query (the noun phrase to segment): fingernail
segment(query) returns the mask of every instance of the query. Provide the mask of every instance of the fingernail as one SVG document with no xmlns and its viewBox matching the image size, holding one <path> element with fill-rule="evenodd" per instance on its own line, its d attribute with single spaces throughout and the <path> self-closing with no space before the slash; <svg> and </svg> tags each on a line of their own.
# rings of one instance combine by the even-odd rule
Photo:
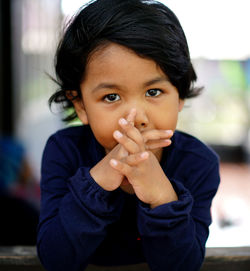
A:
<svg viewBox="0 0 250 271">
<path fill-rule="evenodd" d="M 122 117 L 119 121 L 120 124 L 122 125 L 126 125 L 128 122 L 123 118 Z"/>
<path fill-rule="evenodd" d="M 112 159 L 111 158 L 110 163 L 114 166 L 116 166 L 118 164 L 116 160 Z"/>
<path fill-rule="evenodd" d="M 172 135 L 173 133 L 173 131 L 171 130 L 165 130 L 165 133 L 169 135 Z"/>
<path fill-rule="evenodd" d="M 144 152 L 143 153 L 142 152 L 140 156 L 142 157 L 140 158 L 147 158 L 148 156 L 148 152 Z"/>
<path fill-rule="evenodd" d="M 121 138 L 123 136 L 121 132 L 117 130 L 114 132 L 114 136 L 117 138 Z"/>
</svg>

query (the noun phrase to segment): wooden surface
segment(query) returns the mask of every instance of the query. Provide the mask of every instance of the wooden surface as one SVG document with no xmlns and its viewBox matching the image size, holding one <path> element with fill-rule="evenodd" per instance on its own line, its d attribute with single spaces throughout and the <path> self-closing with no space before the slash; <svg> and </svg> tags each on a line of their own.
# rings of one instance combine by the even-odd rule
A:
<svg viewBox="0 0 250 271">
<path fill-rule="evenodd" d="M 250 271 L 250 247 L 239 247 L 235 248 L 207 248 L 206 256 L 205 261 L 201 270 L 204 271 Z M 0 247 L 0 271 L 45 271 L 41 265 L 37 256 L 35 247 L 23 247 L 18 246 L 14 247 Z M 146 264 L 139 264 L 137 265 L 124 266 L 110 267 L 99 267 L 92 265 L 88 266 L 87 271 L 150 271 Z"/>
<path fill-rule="evenodd" d="M 39 259 L 38 259 L 35 246 L 33 247 L 17 246 L 13 247 L 9 246 L 11 247 L 0 247 L 0 266 L 5 265 L 15 265 L 32 266 L 36 266 L 40 265 Z"/>
<path fill-rule="evenodd" d="M 250 247 L 233 247 L 231 248 L 208 248 L 206 252 L 206 256 L 205 261 L 201 270 L 204 271 L 250 271 Z"/>
</svg>

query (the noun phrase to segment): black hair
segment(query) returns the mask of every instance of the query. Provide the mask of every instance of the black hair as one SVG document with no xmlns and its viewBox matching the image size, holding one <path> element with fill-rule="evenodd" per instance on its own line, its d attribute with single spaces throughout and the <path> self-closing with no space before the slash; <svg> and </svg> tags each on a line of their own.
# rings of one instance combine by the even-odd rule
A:
<svg viewBox="0 0 250 271">
<path fill-rule="evenodd" d="M 168 77 L 171 82 L 177 89 L 179 93 L 179 98 L 184 99 L 194 97 L 200 93 L 201 88 L 195 88 L 193 83 L 196 81 L 197 77 L 191 62 L 188 46 L 185 35 L 179 21 L 175 15 L 169 8 L 157 1 L 143 0 L 98 0 L 90 2 L 88 5 L 82 7 L 69 23 L 61 40 L 58 46 L 55 58 L 56 81 L 59 85 L 59 89 L 50 97 L 49 101 L 50 107 L 53 102 L 63 104 L 64 109 L 73 108 L 72 101 L 66 97 L 66 92 L 70 90 L 77 90 L 78 96 L 76 97 L 81 97 L 80 84 L 84 77 L 87 63 L 91 54 L 102 46 L 112 42 L 126 47 L 134 51 L 138 56 L 154 60 Z M 75 119 L 77 116 L 75 111 L 72 112 L 63 120 L 68 121 Z"/>
</svg>

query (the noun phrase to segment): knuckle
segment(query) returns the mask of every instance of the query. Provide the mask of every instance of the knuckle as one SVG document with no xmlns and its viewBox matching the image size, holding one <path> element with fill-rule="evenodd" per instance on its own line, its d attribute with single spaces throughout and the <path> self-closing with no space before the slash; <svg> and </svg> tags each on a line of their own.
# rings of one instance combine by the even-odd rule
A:
<svg viewBox="0 0 250 271">
<path fill-rule="evenodd" d="M 129 171 L 129 166 L 126 164 L 122 164 L 122 169 L 121 169 L 123 173 L 123 174 L 128 175 Z"/>
<path fill-rule="evenodd" d="M 138 140 L 138 142 L 140 145 L 144 145 L 144 139 L 141 135 Z"/>
<path fill-rule="evenodd" d="M 137 155 L 130 155 L 129 159 L 128 160 L 128 165 L 132 166 L 135 165 L 138 159 L 137 160 Z"/>
<path fill-rule="evenodd" d="M 129 122 L 125 125 L 124 124 L 124 128 L 126 131 L 130 131 L 133 130 L 134 126 Z"/>
<path fill-rule="evenodd" d="M 132 173 L 132 168 L 128 166 L 126 169 L 126 173 L 129 177 Z"/>
</svg>

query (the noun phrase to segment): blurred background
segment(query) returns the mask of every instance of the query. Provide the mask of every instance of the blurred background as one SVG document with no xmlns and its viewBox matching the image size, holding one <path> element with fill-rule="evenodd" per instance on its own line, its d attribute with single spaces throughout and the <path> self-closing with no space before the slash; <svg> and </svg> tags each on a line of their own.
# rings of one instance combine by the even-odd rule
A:
<svg viewBox="0 0 250 271">
<path fill-rule="evenodd" d="M 207 245 L 211 247 L 250 246 L 249 230 L 250 226 L 250 37 L 249 33 L 250 19 L 249 14 L 250 2 L 246 0 L 187 0 L 167 0 L 163 2 L 173 10 L 181 22 L 189 44 L 192 60 L 199 79 L 196 85 L 205 87 L 203 94 L 196 99 L 188 100 L 181 114 L 178 128 L 196 136 L 216 150 L 221 158 L 221 184 L 212 206 L 213 223 L 210 228 L 210 234 Z M 66 126 L 61 121 L 61 115 L 56 108 L 51 113 L 47 100 L 57 87 L 46 74 L 54 75 L 53 66 L 55 48 L 60 37 L 64 26 L 77 9 L 88 1 L 80 0 L 0 0 L 0 163 L 0 207 L 6 216 L 4 225 L 0 226 L 0 244 L 35 244 L 35 230 L 39 209 L 39 196 L 40 163 L 44 146 L 49 136 L 57 130 Z M 8 229 L 12 233 L 12 237 L 2 238 L 3 233 Z M 21 220 L 23 225 L 16 226 Z"/>
</svg>

